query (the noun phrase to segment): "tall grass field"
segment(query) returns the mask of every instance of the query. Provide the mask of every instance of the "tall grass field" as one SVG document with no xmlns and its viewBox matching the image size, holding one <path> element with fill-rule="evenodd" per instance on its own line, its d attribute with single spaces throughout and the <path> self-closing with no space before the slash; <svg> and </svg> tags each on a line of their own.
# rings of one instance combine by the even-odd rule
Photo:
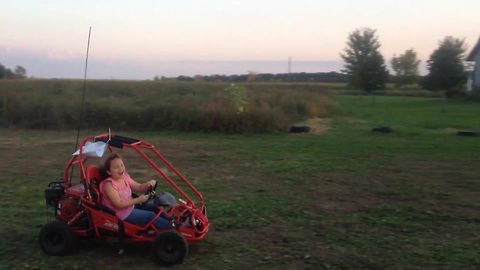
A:
<svg viewBox="0 0 480 270">
<path fill-rule="evenodd" d="M 284 130 L 297 121 L 307 118 L 328 116 L 337 113 L 338 109 L 325 93 L 332 85 L 261 84 L 231 85 L 223 83 L 202 83 L 145 81 L 141 82 L 129 81 L 90 81 L 84 86 L 82 81 L 72 80 L 40 80 L 22 81 L 0 81 L 0 126 L 40 129 L 67 129 L 76 128 L 79 124 L 83 128 L 99 128 L 110 127 L 116 129 L 157 130 L 202 131 L 208 132 L 213 131 L 233 133 L 240 132 L 268 132 L 278 130 Z M 86 100 L 82 107 L 82 99 Z"/>
</svg>

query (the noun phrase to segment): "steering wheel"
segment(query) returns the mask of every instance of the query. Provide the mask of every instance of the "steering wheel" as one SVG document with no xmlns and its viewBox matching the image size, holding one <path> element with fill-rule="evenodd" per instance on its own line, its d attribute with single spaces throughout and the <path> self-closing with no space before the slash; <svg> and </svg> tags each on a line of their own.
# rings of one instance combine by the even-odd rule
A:
<svg viewBox="0 0 480 270">
<path fill-rule="evenodd" d="M 155 191 L 157 187 L 158 183 L 159 182 L 155 182 L 155 184 L 152 188 L 152 186 L 150 186 L 148 191 L 144 194 L 147 195 L 149 195 L 149 200 L 151 200 L 155 195 L 156 191 Z"/>
<path fill-rule="evenodd" d="M 143 203 L 142 204 L 142 205 L 147 203 L 151 200 L 155 198 L 156 191 L 155 193 L 155 191 L 158 183 L 157 181 L 153 187 L 151 185 L 149 188 L 144 194 L 145 195 L 149 195 L 148 200 Z"/>
</svg>

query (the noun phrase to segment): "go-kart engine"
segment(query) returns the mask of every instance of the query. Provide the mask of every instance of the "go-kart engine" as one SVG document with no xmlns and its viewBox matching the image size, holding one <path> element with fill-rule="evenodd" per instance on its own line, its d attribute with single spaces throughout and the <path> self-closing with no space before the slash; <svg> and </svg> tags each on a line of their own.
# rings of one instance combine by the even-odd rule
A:
<svg viewBox="0 0 480 270">
<path fill-rule="evenodd" d="M 56 209 L 58 208 L 58 204 L 60 200 L 64 197 L 64 185 L 63 181 L 53 181 L 55 182 L 50 182 L 48 186 L 45 190 L 45 197 L 46 203 L 47 205 Z"/>
<path fill-rule="evenodd" d="M 65 198 L 67 199 L 62 199 L 59 201 L 58 208 L 58 217 L 62 220 L 66 222 L 67 222 L 73 218 L 79 211 L 78 201 L 74 200 L 75 199 Z"/>
</svg>

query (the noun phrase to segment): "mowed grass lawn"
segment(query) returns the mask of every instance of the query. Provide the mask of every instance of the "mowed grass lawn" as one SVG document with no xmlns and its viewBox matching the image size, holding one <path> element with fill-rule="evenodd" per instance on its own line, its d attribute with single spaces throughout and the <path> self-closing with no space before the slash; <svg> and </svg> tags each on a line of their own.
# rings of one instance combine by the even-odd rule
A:
<svg viewBox="0 0 480 270">
<path fill-rule="evenodd" d="M 212 228 L 207 238 L 192 247 L 185 263 L 172 269 L 480 269 L 480 137 L 457 136 L 455 131 L 465 129 L 480 130 L 480 103 L 461 100 L 448 101 L 445 107 L 442 99 L 402 97 L 377 97 L 374 105 L 369 98 L 353 96 L 332 96 L 344 111 L 342 115 L 328 122 L 328 131 L 322 134 L 292 134 L 286 133 L 229 135 L 215 134 L 117 131 L 118 134 L 146 139 L 155 144 L 205 195 Z M 76 131 L 0 130 L 0 187 L 2 191 L 0 203 L 0 269 L 158 269 L 150 257 L 148 246 L 129 245 L 123 257 L 114 256 L 114 243 L 91 239 L 85 240 L 73 255 L 64 257 L 48 257 L 41 252 L 37 243 L 38 232 L 51 214 L 45 206 L 43 192 L 49 182 L 62 176 L 62 170 L 75 144 Z M 371 129 L 378 126 L 390 126 L 394 131 L 388 134 L 372 133 Z M 91 132 L 81 131 L 85 136 Z"/>
</svg>

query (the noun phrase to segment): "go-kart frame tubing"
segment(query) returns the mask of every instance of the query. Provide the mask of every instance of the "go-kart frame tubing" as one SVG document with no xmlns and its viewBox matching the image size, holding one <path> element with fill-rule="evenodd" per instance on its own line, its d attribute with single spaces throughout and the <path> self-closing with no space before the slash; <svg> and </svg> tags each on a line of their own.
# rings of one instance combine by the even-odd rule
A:
<svg viewBox="0 0 480 270">
<path fill-rule="evenodd" d="M 151 150 L 155 155 L 158 158 L 171 170 L 198 196 L 201 206 L 201 210 L 204 214 L 206 213 L 205 208 L 204 197 L 186 178 L 183 174 L 182 174 L 151 144 L 141 140 L 135 142 L 130 144 L 122 143 L 122 147 L 132 148 L 148 162 L 153 169 L 157 171 L 162 177 L 166 181 L 173 187 L 195 208 L 197 208 L 195 203 L 169 176 L 165 174 L 151 158 L 146 155 L 142 148 Z M 66 167 L 64 175 L 65 187 L 71 187 L 71 174 L 70 172 L 75 164 L 79 164 L 81 174 L 80 176 L 82 181 L 85 182 L 86 176 L 85 162 L 90 158 L 83 155 L 83 147 L 87 141 L 105 141 L 107 144 L 110 152 L 112 152 L 112 148 L 108 143 L 110 139 L 116 136 L 113 134 L 104 133 L 96 136 L 86 136 L 81 142 L 79 148 L 79 154 L 72 157 Z"/>
<path fill-rule="evenodd" d="M 194 208 L 197 208 L 195 202 L 177 185 L 173 179 L 172 179 L 160 169 L 160 167 L 149 158 L 142 149 L 143 148 L 151 150 L 156 156 L 186 184 L 190 189 L 193 192 L 197 195 L 200 201 L 200 205 L 204 208 L 204 200 L 203 196 L 186 178 L 186 177 L 177 170 L 162 154 L 158 152 L 154 146 L 144 141 L 140 141 L 139 143 L 132 144 L 130 145 L 125 145 L 132 148 L 139 154 L 161 175 L 163 179 L 170 183 Z"/>
<path fill-rule="evenodd" d="M 106 230 L 115 231 L 119 231 L 119 226 L 115 227 L 109 227 L 112 225 L 114 226 L 120 223 L 120 221 L 113 210 L 107 211 L 104 209 L 99 209 L 96 204 L 84 198 L 82 198 L 83 205 L 88 212 L 91 217 L 93 231 L 96 237 L 111 238 L 118 238 L 115 236 L 109 236 L 101 235 L 99 229 L 101 228 Z M 160 216 L 164 211 L 160 210 L 150 222 L 143 226 L 133 224 L 124 222 L 124 232 L 126 239 L 130 242 L 152 242 L 155 235 L 162 231 L 155 227 L 154 223 Z M 149 236 L 138 232 L 145 232 L 153 229 L 156 233 Z M 105 222 L 109 221 L 110 226 L 106 226 Z"/>
<path fill-rule="evenodd" d="M 203 195 L 161 154 L 155 148 L 152 144 L 139 140 L 128 138 L 131 143 L 122 143 L 122 146 L 116 145 L 114 147 L 121 147 L 132 148 L 149 163 L 151 167 L 157 171 L 162 177 L 166 181 L 180 193 L 188 202 L 182 203 L 184 210 L 179 213 L 182 217 L 187 211 L 192 214 L 191 219 L 196 218 L 202 222 L 204 227 L 200 230 L 194 226 L 193 230 L 196 231 L 190 236 L 185 237 L 189 243 L 193 243 L 203 239 L 209 229 L 208 219 L 206 217 L 206 210 Z M 92 198 L 88 187 L 85 163 L 90 157 L 83 155 L 83 146 L 89 141 L 103 141 L 107 143 L 110 152 L 113 152 L 112 147 L 108 142 L 116 136 L 108 133 L 95 136 L 88 136 L 81 141 L 79 154 L 71 158 L 65 169 L 64 180 L 66 189 L 64 193 L 82 200 L 90 215 L 99 215 L 102 210 L 95 209 L 91 201 L 90 201 L 82 195 L 85 191 L 88 198 Z M 170 169 L 199 197 L 202 209 L 198 209 L 194 201 L 167 175 L 166 175 L 150 157 L 146 155 L 143 149 L 148 149 L 152 151 L 158 159 L 159 159 Z M 75 186 L 71 186 L 71 174 L 73 167 L 78 164 L 80 168 L 80 176 L 82 183 Z M 90 233 L 85 230 L 76 230 L 77 235 L 86 235 Z M 83 184 L 84 188 L 82 193 L 77 186 Z M 131 225 L 138 230 L 143 231 L 142 227 Z M 135 241 L 145 241 L 144 236 Z M 99 232 L 94 224 L 97 236 Z M 144 227 L 147 228 L 148 224 Z"/>
<path fill-rule="evenodd" d="M 98 237 L 105 238 L 117 239 L 117 236 L 102 235 L 99 230 L 100 228 L 116 232 L 119 232 L 121 222 L 116 216 L 114 211 L 105 207 L 101 207 L 87 198 L 88 197 L 81 197 L 82 204 L 85 208 L 85 210 L 90 217 L 91 226 L 89 230 L 79 229 L 74 230 L 77 235 L 82 236 L 87 236 L 93 233 Z M 127 223 L 123 223 L 123 235 L 126 237 L 124 241 L 142 243 L 151 243 L 158 234 L 169 229 L 159 229 L 154 224 L 157 219 L 164 213 L 169 215 L 174 213 L 170 211 L 165 211 L 160 208 L 159 211 L 152 220 L 143 226 Z M 205 224 L 203 230 L 199 230 L 194 226 L 191 228 L 180 227 L 178 230 L 185 238 L 189 244 L 193 244 L 199 241 L 205 237 L 208 231 L 209 227 L 208 221 L 204 215 L 195 215 L 193 211 L 190 217 L 193 225 L 194 217 L 200 220 Z M 183 214 L 193 209 L 190 206 L 183 204 L 185 208 L 182 212 Z M 146 234 L 147 230 L 156 232 L 152 234 Z"/>
</svg>

